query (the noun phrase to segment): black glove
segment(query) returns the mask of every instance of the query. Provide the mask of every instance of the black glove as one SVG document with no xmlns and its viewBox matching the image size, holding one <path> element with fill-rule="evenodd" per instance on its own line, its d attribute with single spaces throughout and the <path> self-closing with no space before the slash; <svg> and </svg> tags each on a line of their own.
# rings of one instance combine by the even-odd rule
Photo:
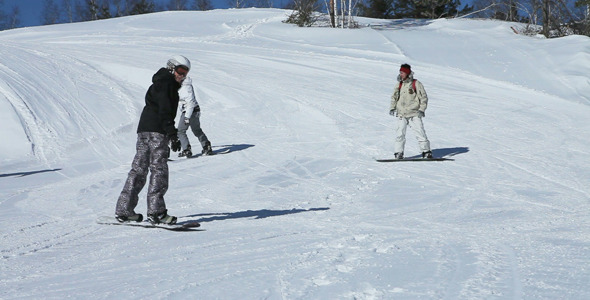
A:
<svg viewBox="0 0 590 300">
<path fill-rule="evenodd" d="M 176 134 L 169 136 L 170 142 L 170 147 L 173 152 L 176 152 L 180 150 L 181 148 L 181 143 L 178 138 Z"/>
<path fill-rule="evenodd" d="M 425 113 L 422 111 L 418 111 L 418 117 L 423 118 L 425 117 Z"/>
<path fill-rule="evenodd" d="M 389 113 L 391 116 L 395 116 L 395 109 L 391 109 L 389 112 Z"/>
</svg>

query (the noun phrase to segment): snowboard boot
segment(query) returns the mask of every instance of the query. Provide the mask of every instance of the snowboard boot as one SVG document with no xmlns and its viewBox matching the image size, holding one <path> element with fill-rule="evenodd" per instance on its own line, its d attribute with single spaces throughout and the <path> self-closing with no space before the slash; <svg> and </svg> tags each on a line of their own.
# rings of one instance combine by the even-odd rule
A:
<svg viewBox="0 0 590 300">
<path fill-rule="evenodd" d="M 133 214 L 135 215 L 127 216 L 115 216 L 116 220 L 122 223 L 127 222 L 133 222 L 131 221 L 137 222 L 141 222 L 143 219 L 143 215 L 141 214 Z"/>
<path fill-rule="evenodd" d="M 177 155 L 180 157 L 185 157 L 189 158 L 193 156 L 192 155 L 191 147 L 189 144 L 186 149 L 182 151 Z"/>
<path fill-rule="evenodd" d="M 400 160 L 404 158 L 404 154 L 403 152 L 399 152 L 394 154 L 395 159 L 399 159 Z"/>
<path fill-rule="evenodd" d="M 422 153 L 422 158 L 425 159 L 432 159 L 433 157 L 432 153 L 431 151 L 427 151 Z"/>
<path fill-rule="evenodd" d="M 163 211 L 165 212 L 153 214 L 148 214 L 148 221 L 153 224 L 161 224 L 159 223 L 167 224 L 171 225 L 176 223 L 177 221 L 177 217 L 168 215 L 167 210 Z"/>
<path fill-rule="evenodd" d="M 203 148 L 202 153 L 202 155 L 212 155 L 213 153 L 211 146 L 211 144 L 208 140 Z"/>
</svg>

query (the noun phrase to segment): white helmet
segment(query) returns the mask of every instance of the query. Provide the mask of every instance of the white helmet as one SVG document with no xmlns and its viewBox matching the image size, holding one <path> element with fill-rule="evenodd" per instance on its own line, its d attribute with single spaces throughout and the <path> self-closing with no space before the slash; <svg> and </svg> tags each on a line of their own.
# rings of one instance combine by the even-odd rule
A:
<svg viewBox="0 0 590 300">
<path fill-rule="evenodd" d="M 184 56 L 180 55 L 179 55 L 173 55 L 167 62 L 167 68 L 173 71 L 176 67 L 181 66 L 186 67 L 189 71 L 191 67 L 190 61 Z"/>
</svg>

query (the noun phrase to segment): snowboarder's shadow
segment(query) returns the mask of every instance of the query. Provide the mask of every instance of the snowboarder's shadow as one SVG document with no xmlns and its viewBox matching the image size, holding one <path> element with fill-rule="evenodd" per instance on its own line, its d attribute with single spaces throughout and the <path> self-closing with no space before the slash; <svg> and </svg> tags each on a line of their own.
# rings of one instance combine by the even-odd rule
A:
<svg viewBox="0 0 590 300">
<path fill-rule="evenodd" d="M 453 148 L 446 148 L 436 149 L 432 150 L 433 154 L 433 156 L 438 157 L 451 157 L 460 154 L 469 152 L 469 148 L 467 147 L 457 147 Z"/>
<path fill-rule="evenodd" d="M 213 151 L 213 155 L 224 154 L 232 153 L 232 152 L 244 150 L 254 146 L 255 145 L 249 144 L 234 144 L 230 145 L 216 145 L 212 146 Z M 197 158 L 203 156 L 203 154 L 202 153 L 198 153 L 193 155 L 188 159 Z"/>
<path fill-rule="evenodd" d="M 209 213 L 189 215 L 181 218 L 188 218 L 201 217 L 195 220 L 190 220 L 201 223 L 208 222 L 242 218 L 249 218 L 260 219 L 285 215 L 305 212 L 320 211 L 329 210 L 329 207 L 324 207 L 320 208 L 301 209 L 279 210 L 270 210 L 266 209 L 260 210 L 251 210 L 229 213 Z"/>
<path fill-rule="evenodd" d="M 434 157 L 443 157 L 447 158 L 460 154 L 469 152 L 469 148 L 467 147 L 455 147 L 453 148 L 448 148 L 432 149 L 432 153 Z M 412 157 L 407 157 L 410 158 L 417 158 L 421 157 L 421 155 L 417 155 Z"/>
<path fill-rule="evenodd" d="M 230 145 L 220 145 L 212 146 L 212 148 L 215 148 L 214 152 L 222 153 L 239 151 L 247 149 L 254 146 L 255 145 L 249 144 L 234 144 Z"/>
<path fill-rule="evenodd" d="M 63 169 L 60 168 L 56 169 L 50 169 L 34 171 L 23 172 L 11 173 L 4 174 L 0 174 L 0 178 L 5 177 L 23 177 L 37 174 L 41 173 L 50 172 L 56 172 L 61 170 Z"/>
</svg>

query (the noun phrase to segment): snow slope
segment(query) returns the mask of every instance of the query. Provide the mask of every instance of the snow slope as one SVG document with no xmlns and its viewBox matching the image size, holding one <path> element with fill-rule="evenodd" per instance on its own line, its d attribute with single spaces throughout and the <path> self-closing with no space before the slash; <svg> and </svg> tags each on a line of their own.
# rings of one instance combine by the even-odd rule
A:
<svg viewBox="0 0 590 300">
<path fill-rule="evenodd" d="M 289 12 L 269 8 L 199 12 L 169 12 L 84 23 L 26 28 L 0 32 L 0 299 L 112 298 L 205 299 L 590 299 L 590 212 L 589 103 L 590 40 L 580 36 L 549 40 L 513 35 L 510 23 L 478 20 L 439 20 L 433 21 L 360 19 L 363 29 L 298 28 L 281 22 Z M 181 233 L 155 229 L 96 225 L 97 216 L 111 215 L 135 151 L 135 131 L 151 76 L 173 54 L 185 54 L 192 62 L 191 76 L 200 92 L 203 128 L 217 149 L 231 148 L 230 154 L 170 162 L 171 182 L 166 198 L 169 212 L 183 220 L 199 220 L 206 231 Z M 424 122 L 435 156 L 453 156 L 454 162 L 376 163 L 373 158 L 392 157 L 394 120 L 388 113 L 389 100 L 401 62 L 409 62 L 431 98 Z M 409 131 L 406 156 L 419 155 L 416 143 Z M 137 212 L 145 213 L 145 188 Z"/>
</svg>

